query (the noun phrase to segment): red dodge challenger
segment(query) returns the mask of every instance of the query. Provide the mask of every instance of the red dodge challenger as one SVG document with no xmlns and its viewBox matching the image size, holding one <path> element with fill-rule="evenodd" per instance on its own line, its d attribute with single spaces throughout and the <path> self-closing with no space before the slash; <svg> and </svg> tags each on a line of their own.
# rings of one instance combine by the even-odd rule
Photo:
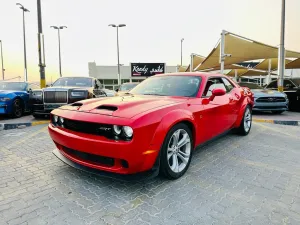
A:
<svg viewBox="0 0 300 225">
<path fill-rule="evenodd" d="M 187 170 L 191 162 L 193 151 L 200 145 L 233 129 L 242 135 L 246 135 L 250 132 L 252 121 L 253 93 L 249 89 L 241 87 L 225 76 L 217 74 L 194 73 L 180 73 L 157 75 L 145 80 L 123 96 L 85 100 L 61 107 L 51 112 L 51 121 L 48 128 L 51 136 L 57 147 L 53 153 L 60 159 L 71 166 L 87 171 L 104 175 L 119 177 L 153 177 L 160 173 L 170 179 L 176 179 L 182 176 Z"/>
</svg>

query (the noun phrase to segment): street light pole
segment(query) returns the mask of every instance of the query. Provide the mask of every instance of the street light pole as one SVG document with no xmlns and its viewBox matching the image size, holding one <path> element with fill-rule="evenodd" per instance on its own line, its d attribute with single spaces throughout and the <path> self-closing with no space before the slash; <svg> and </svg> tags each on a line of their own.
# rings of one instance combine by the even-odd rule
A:
<svg viewBox="0 0 300 225">
<path fill-rule="evenodd" d="M 124 27 L 127 25 L 125 24 L 121 24 L 117 25 L 113 24 L 111 24 L 108 26 L 115 27 L 117 30 L 117 52 L 118 68 L 118 85 L 122 84 L 121 83 L 121 79 L 120 68 L 119 51 L 119 27 Z"/>
<path fill-rule="evenodd" d="M 182 65 L 182 54 L 183 50 L 182 52 L 183 47 L 182 49 L 183 45 L 184 38 L 182 38 L 181 41 L 181 67 Z"/>
<path fill-rule="evenodd" d="M 281 35 L 280 39 L 279 56 L 279 72 L 278 87 L 278 91 L 283 92 L 283 83 L 285 68 L 285 45 L 284 47 L 285 41 L 285 0 L 282 0 L 282 6 L 281 23 Z"/>
<path fill-rule="evenodd" d="M 42 28 L 42 21 L 41 4 L 41 0 L 37 0 L 37 7 L 38 25 L 38 50 L 39 58 L 40 76 L 40 86 L 41 88 L 45 88 L 46 87 L 45 70 L 46 65 L 45 64 L 45 59 L 44 42 L 44 38 Z"/>
<path fill-rule="evenodd" d="M 24 78 L 27 83 L 28 78 L 27 77 L 27 66 L 26 51 L 26 38 L 25 23 L 25 12 L 30 12 L 29 10 L 24 7 L 24 6 L 19 3 L 16 3 L 16 5 L 20 6 L 20 8 L 23 12 L 23 31 L 24 47 Z"/>
<path fill-rule="evenodd" d="M 50 27 L 58 30 L 58 37 L 59 53 L 59 71 L 60 77 L 62 77 L 61 62 L 61 49 L 60 34 L 60 30 L 68 27 L 64 26 L 52 26 Z"/>
<path fill-rule="evenodd" d="M 2 45 L 2 41 L 0 40 L 1 53 L 1 57 L 2 71 L 2 78 L 4 81 L 4 70 L 5 72 L 3 61 L 3 56 Z"/>
</svg>

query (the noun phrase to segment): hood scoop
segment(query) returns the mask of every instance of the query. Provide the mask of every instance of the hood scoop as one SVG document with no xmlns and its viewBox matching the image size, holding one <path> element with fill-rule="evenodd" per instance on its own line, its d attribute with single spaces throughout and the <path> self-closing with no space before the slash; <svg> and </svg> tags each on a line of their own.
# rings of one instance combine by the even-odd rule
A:
<svg viewBox="0 0 300 225">
<path fill-rule="evenodd" d="M 95 109 L 104 110 L 111 111 L 115 111 L 119 108 L 115 106 L 106 105 L 102 105 L 98 107 Z"/>
<path fill-rule="evenodd" d="M 74 103 L 70 105 L 76 107 L 80 107 L 84 104 L 80 103 Z"/>
</svg>

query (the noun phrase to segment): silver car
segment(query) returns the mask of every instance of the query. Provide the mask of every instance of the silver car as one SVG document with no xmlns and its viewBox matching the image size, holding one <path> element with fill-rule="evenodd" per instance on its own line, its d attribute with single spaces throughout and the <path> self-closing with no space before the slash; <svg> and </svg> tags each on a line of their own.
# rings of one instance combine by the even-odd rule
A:
<svg viewBox="0 0 300 225">
<path fill-rule="evenodd" d="M 289 101 L 287 95 L 278 91 L 267 89 L 265 89 L 255 83 L 241 82 L 238 84 L 242 87 L 248 87 L 253 92 L 254 96 L 254 104 L 253 111 L 270 111 L 275 114 L 280 114 L 283 112 L 288 110 Z"/>
</svg>

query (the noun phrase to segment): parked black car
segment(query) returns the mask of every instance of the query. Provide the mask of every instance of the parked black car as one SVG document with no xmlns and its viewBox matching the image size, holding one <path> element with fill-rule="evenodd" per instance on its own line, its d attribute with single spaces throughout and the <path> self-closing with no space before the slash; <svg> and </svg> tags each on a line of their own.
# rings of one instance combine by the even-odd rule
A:
<svg viewBox="0 0 300 225">
<path fill-rule="evenodd" d="M 283 83 L 284 89 L 284 94 L 285 92 L 288 97 L 289 101 L 289 109 L 292 110 L 300 110 L 300 78 L 292 78 L 288 79 L 284 79 L 284 85 Z M 277 84 L 277 80 L 275 81 L 273 81 L 266 86 L 267 89 L 270 89 L 277 90 L 278 86 Z"/>
<path fill-rule="evenodd" d="M 107 97 L 108 95 L 99 80 L 89 77 L 62 77 L 57 80 L 49 87 L 42 89 L 33 91 L 30 101 L 31 102 L 33 115 L 35 117 L 39 117 L 49 115 L 52 110 L 61 106 L 85 99 L 95 98 L 102 97 Z"/>
</svg>

